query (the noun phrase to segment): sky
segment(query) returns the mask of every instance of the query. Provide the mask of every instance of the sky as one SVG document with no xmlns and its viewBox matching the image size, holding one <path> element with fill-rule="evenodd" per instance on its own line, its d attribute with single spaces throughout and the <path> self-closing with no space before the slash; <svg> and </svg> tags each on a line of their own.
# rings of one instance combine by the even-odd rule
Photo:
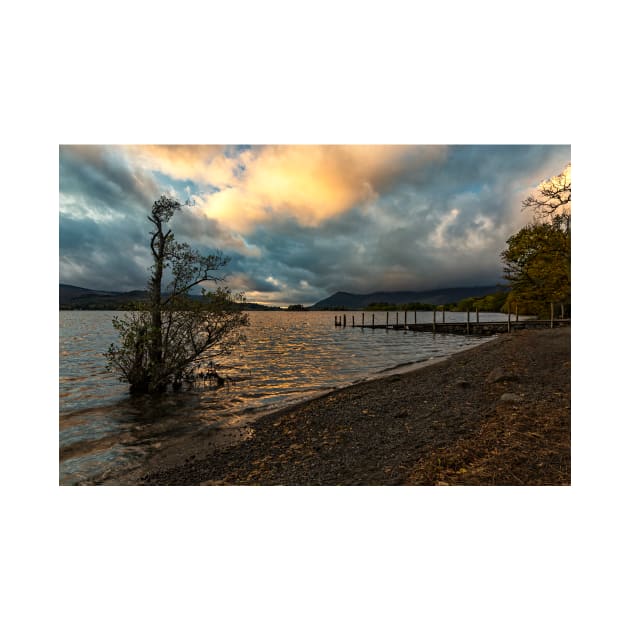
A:
<svg viewBox="0 0 630 630">
<path fill-rule="evenodd" d="M 279 306 L 314 303 L 338 291 L 363 293 L 497 284 L 502 281 L 500 255 L 509 236 L 533 219 L 520 205 L 542 180 L 561 173 L 571 160 L 569 145 L 255 145 L 251 146 L 175 145 L 61 145 L 59 150 L 60 258 L 60 282 L 93 289 L 126 291 L 145 288 L 150 264 L 148 213 L 154 200 L 165 194 L 189 203 L 170 221 L 176 240 L 186 242 L 205 254 L 220 251 L 231 259 L 225 270 L 227 284 L 250 301 Z"/>
</svg>

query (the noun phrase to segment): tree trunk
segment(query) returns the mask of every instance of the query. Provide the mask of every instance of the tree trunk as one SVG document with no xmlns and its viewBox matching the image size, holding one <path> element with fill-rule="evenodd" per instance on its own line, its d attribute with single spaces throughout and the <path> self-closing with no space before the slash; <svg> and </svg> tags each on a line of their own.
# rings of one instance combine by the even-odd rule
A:
<svg viewBox="0 0 630 630">
<path fill-rule="evenodd" d="M 166 387 L 161 382 L 161 376 L 163 359 L 162 344 L 162 328 L 161 293 L 165 247 L 165 237 L 162 231 L 161 223 L 157 225 L 157 247 L 153 252 L 155 264 L 150 283 L 150 298 L 151 328 L 149 336 L 149 370 L 150 378 L 149 391 L 161 391 Z"/>
</svg>

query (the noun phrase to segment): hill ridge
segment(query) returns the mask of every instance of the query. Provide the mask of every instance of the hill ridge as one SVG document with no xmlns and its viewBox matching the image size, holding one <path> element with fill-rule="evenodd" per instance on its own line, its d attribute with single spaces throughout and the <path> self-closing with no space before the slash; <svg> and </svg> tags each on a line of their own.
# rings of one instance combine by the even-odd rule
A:
<svg viewBox="0 0 630 630">
<path fill-rule="evenodd" d="M 364 308 L 373 303 L 383 303 L 400 304 L 418 302 L 437 305 L 457 302 L 470 297 L 481 297 L 498 291 L 502 289 L 498 284 L 481 286 L 440 288 L 431 290 L 417 291 L 380 291 L 363 294 L 356 294 L 348 292 L 339 291 L 324 299 L 319 301 L 311 306 L 312 309 L 341 308 Z"/>
</svg>

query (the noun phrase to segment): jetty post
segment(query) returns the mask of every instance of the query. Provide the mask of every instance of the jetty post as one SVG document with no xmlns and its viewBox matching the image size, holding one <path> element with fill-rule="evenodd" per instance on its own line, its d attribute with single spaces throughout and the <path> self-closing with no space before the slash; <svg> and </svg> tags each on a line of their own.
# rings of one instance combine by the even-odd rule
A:
<svg viewBox="0 0 630 630">
<path fill-rule="evenodd" d="M 364 327 L 364 318 L 365 314 L 363 311 L 362 316 L 362 327 Z"/>
<path fill-rule="evenodd" d="M 405 309 L 404 314 L 404 321 L 405 329 L 407 326 L 407 312 Z"/>
<path fill-rule="evenodd" d="M 480 308 L 476 307 L 476 323 L 479 323 L 479 309 Z"/>
<path fill-rule="evenodd" d="M 470 334 L 470 310 L 471 309 L 467 308 L 467 319 L 466 330 L 466 334 Z"/>
<path fill-rule="evenodd" d="M 445 308 L 446 307 L 442 306 L 442 322 L 444 325 L 445 321 Z"/>
<path fill-rule="evenodd" d="M 352 326 L 354 329 L 355 325 L 355 318 L 353 314 L 352 316 Z"/>
<path fill-rule="evenodd" d="M 434 307 L 433 314 L 433 331 L 435 334 L 436 328 L 436 311 Z"/>
<path fill-rule="evenodd" d="M 374 329 L 375 325 L 375 315 L 376 314 L 372 313 L 372 329 Z"/>
<path fill-rule="evenodd" d="M 417 311 L 414 311 L 414 324 L 417 324 Z"/>
<path fill-rule="evenodd" d="M 389 311 L 387 311 L 386 314 L 386 330 L 388 329 L 389 321 Z"/>
<path fill-rule="evenodd" d="M 344 313 L 343 318 L 343 327 L 346 327 L 346 316 Z"/>
<path fill-rule="evenodd" d="M 396 312 L 396 326 L 398 326 L 399 322 L 399 314 L 397 310 Z"/>
</svg>

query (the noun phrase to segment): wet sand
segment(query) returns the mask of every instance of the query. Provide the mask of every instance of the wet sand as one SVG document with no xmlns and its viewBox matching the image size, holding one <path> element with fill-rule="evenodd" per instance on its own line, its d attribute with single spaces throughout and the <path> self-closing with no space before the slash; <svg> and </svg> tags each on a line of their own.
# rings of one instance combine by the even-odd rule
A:
<svg viewBox="0 0 630 630">
<path fill-rule="evenodd" d="M 165 449 L 164 454 L 147 462 L 144 470 L 108 480 L 107 484 L 134 485 L 570 485 L 570 328 L 522 331 L 503 335 L 484 344 L 414 370 L 360 383 L 264 416 L 242 431 L 243 439 L 231 444 L 202 443 L 191 438 Z"/>
</svg>

